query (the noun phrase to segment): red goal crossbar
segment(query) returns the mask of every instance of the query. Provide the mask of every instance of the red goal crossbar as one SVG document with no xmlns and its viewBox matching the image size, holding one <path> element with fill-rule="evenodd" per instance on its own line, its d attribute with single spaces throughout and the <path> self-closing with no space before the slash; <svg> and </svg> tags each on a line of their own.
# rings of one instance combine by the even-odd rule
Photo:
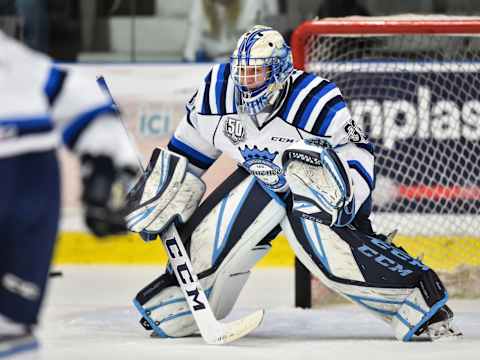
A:
<svg viewBox="0 0 480 360">
<path fill-rule="evenodd" d="M 305 44 L 309 36 L 316 35 L 338 35 L 342 36 L 349 35 L 390 35 L 413 34 L 453 35 L 470 34 L 480 34 L 480 19 L 440 19 L 436 20 L 430 19 L 386 19 L 381 20 L 377 18 L 370 19 L 366 18 L 357 19 L 353 18 L 348 19 L 322 20 L 306 21 L 296 28 L 292 35 L 291 41 L 293 58 L 295 68 L 304 70 L 305 61 Z"/>
</svg>

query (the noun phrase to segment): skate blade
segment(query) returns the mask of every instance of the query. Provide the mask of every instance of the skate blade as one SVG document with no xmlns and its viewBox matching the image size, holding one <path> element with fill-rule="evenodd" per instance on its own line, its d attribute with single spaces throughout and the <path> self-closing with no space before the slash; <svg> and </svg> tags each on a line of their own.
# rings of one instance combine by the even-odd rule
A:
<svg viewBox="0 0 480 360">
<path fill-rule="evenodd" d="M 434 342 L 441 341 L 439 342 L 448 341 L 455 341 L 463 338 L 463 333 L 456 327 L 452 325 L 450 321 L 446 321 L 448 322 L 443 322 L 431 325 L 427 331 L 429 337 L 430 337 L 431 341 L 436 341 Z"/>
</svg>

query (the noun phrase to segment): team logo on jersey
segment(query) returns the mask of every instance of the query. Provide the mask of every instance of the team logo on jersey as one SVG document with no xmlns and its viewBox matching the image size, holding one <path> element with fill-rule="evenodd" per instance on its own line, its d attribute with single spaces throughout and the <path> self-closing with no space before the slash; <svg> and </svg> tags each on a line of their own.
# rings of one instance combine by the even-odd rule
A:
<svg viewBox="0 0 480 360">
<path fill-rule="evenodd" d="M 251 174 L 255 176 L 270 188 L 274 190 L 282 188 L 285 185 L 286 181 L 282 168 L 277 165 L 273 162 L 278 153 L 278 152 L 271 153 L 268 149 L 260 150 L 255 145 L 252 150 L 247 146 L 243 149 L 238 148 L 245 160 L 243 165 Z"/>
<path fill-rule="evenodd" d="M 344 128 L 348 136 L 348 139 L 352 142 L 357 143 L 355 142 L 360 142 L 365 140 L 365 136 L 360 128 L 352 118 L 345 126 Z"/>
<path fill-rule="evenodd" d="M 245 141 L 246 133 L 242 122 L 238 119 L 227 117 L 224 123 L 223 131 L 226 137 L 235 145 L 241 142 Z"/>
</svg>

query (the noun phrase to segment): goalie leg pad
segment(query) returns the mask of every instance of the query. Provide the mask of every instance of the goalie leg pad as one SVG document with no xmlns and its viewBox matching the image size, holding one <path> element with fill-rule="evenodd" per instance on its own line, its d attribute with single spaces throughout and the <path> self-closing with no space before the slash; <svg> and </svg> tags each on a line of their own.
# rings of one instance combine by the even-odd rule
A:
<svg viewBox="0 0 480 360">
<path fill-rule="evenodd" d="M 224 318 L 231 310 L 250 274 L 250 270 L 270 249 L 270 243 L 257 245 L 276 228 L 286 213 L 284 205 L 269 196 L 253 176 L 248 176 L 244 169 L 239 169 L 230 178 L 205 200 L 191 220 L 180 229 L 180 234 L 189 246 L 190 257 L 194 268 L 207 295 L 212 309 L 218 320 Z M 197 327 L 181 291 L 177 284 L 173 274 L 166 273 L 141 291 L 135 299 L 135 304 L 147 322 L 157 335 L 175 337 L 187 336 L 196 332 Z"/>
<path fill-rule="evenodd" d="M 139 292 L 134 301 L 135 306 L 142 316 L 141 324 L 148 330 L 153 330 L 158 337 L 182 337 L 194 334 L 198 329 L 192 314 L 174 275 L 168 271 Z M 251 268 L 262 258 L 267 254 L 271 247 L 269 244 L 251 249 L 249 253 L 244 254 L 243 258 L 237 257 L 230 262 L 226 262 L 214 273 L 200 280 L 211 307 L 217 319 L 222 319 L 227 316 L 233 307 L 242 289 L 249 277 Z"/>
<path fill-rule="evenodd" d="M 155 234 L 160 233 L 167 227 L 174 218 L 178 216 L 181 222 L 186 222 L 196 209 L 205 191 L 205 184 L 197 177 L 187 171 L 188 159 L 167 150 L 157 148 L 153 152 L 146 172 L 127 196 L 127 203 L 128 213 L 126 217 L 127 226 L 131 231 Z"/>
<path fill-rule="evenodd" d="M 391 325 L 397 338 L 404 341 L 410 340 L 420 327 L 428 321 L 447 301 L 448 295 L 436 273 L 417 259 L 413 258 L 403 250 L 376 237 L 367 235 L 350 227 L 334 228 L 295 216 L 290 216 L 282 221 L 281 226 L 296 255 L 308 269 L 326 285 L 344 297 L 360 305 Z"/>
</svg>

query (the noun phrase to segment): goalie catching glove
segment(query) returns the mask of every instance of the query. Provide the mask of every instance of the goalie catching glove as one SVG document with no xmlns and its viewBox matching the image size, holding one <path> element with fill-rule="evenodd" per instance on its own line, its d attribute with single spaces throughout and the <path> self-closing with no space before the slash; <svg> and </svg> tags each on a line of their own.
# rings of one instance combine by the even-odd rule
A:
<svg viewBox="0 0 480 360">
<path fill-rule="evenodd" d="M 130 192 L 127 197 L 127 209 L 126 222 L 129 230 L 142 233 L 144 240 L 154 239 L 155 236 L 149 238 L 148 234 L 159 234 L 166 230 L 167 226 L 178 217 L 181 222 L 185 222 L 193 214 L 205 192 L 205 183 L 187 170 L 188 160 L 184 157 L 164 149 L 156 148 L 153 152 L 147 168 L 144 175 Z"/>
<path fill-rule="evenodd" d="M 104 236 L 125 233 L 127 230 L 124 218 L 124 201 L 128 186 L 134 178 L 136 171 L 129 167 L 124 167 L 120 168 L 115 166 L 111 157 L 104 155 L 83 154 L 81 158 L 81 169 L 83 188 L 81 199 L 85 210 L 85 221 L 87 226 L 91 232 L 98 236 Z"/>
<path fill-rule="evenodd" d="M 283 153 L 282 163 L 293 197 L 293 204 L 292 211 L 297 213 L 302 217 L 330 226 L 344 226 L 352 221 L 355 213 L 355 203 L 353 195 L 352 181 L 348 171 L 348 166 L 337 154 L 326 141 L 319 140 L 307 140 L 293 144 Z"/>
</svg>

